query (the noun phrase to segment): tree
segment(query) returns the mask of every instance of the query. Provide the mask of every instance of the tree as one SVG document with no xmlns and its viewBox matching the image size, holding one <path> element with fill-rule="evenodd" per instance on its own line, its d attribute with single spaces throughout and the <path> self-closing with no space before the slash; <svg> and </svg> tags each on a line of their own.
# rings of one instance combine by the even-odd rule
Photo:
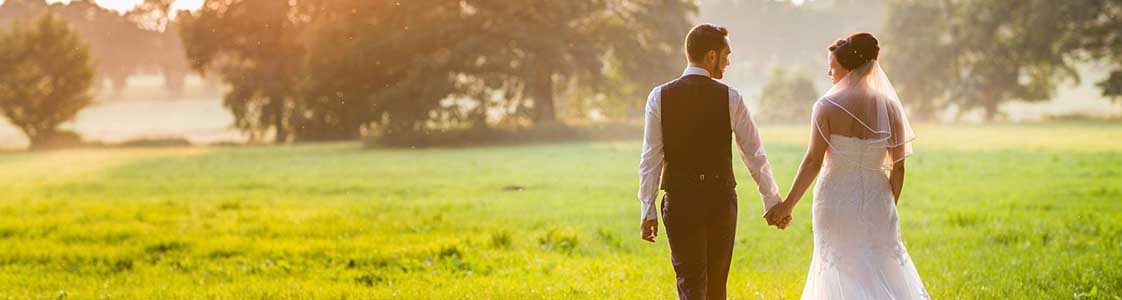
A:
<svg viewBox="0 0 1122 300">
<path fill-rule="evenodd" d="M 1118 69 L 1111 71 L 1109 77 L 1097 84 L 1102 90 L 1102 96 L 1108 97 L 1117 102 L 1122 103 L 1122 69 Z"/>
<path fill-rule="evenodd" d="M 1082 12 L 1079 19 L 1078 46 L 1082 51 L 1071 53 L 1076 55 L 1085 54 L 1082 58 L 1112 64 L 1111 69 L 1107 77 L 1096 83 L 1102 90 L 1102 95 L 1116 102 L 1122 103 L 1122 30 L 1117 29 L 1122 27 L 1122 1 L 1098 0 L 1100 1 L 1074 1 L 1074 3 L 1064 3 L 1065 6 L 1076 6 L 1077 11 Z"/>
<path fill-rule="evenodd" d="M 986 120 L 993 120 L 999 114 L 999 104 L 1011 101 L 1039 102 L 1052 99 L 1058 84 L 1068 79 L 1078 80 L 1078 74 L 1071 59 L 1063 54 L 1071 50 L 1067 42 L 1075 26 L 1065 18 L 1067 6 L 1045 0 L 1023 1 L 1018 0 L 980 1 L 964 1 L 954 14 L 957 18 L 952 31 L 955 48 L 958 52 L 957 66 L 960 73 L 952 89 L 952 101 L 963 112 L 982 108 Z"/>
<path fill-rule="evenodd" d="M 208 0 L 200 11 L 182 15 L 181 34 L 189 63 L 194 70 L 200 73 L 218 72 L 230 89 L 224 97 L 224 105 L 234 113 L 236 127 L 250 134 L 251 139 L 257 139 L 270 130 L 274 133 L 274 143 L 284 143 L 289 141 L 289 122 L 303 71 L 306 50 L 304 35 L 311 16 L 306 9 L 310 1 L 292 1 L 296 5 L 290 5 L 289 1 L 263 0 L 248 0 L 220 1 Z"/>
<path fill-rule="evenodd" d="M 618 93 L 640 100 L 650 86 L 674 76 L 680 69 L 681 39 L 689 25 L 690 2 L 682 0 L 662 1 L 610 0 L 512 3 L 494 0 L 455 1 L 433 0 L 400 1 L 380 0 L 303 0 L 293 1 L 239 0 L 208 2 L 202 10 L 181 18 L 181 32 L 193 70 L 219 73 L 231 88 L 225 103 L 234 113 L 237 127 L 254 135 L 274 129 L 277 141 L 355 138 L 365 131 L 385 136 L 421 135 L 433 129 L 488 125 L 495 116 L 515 124 L 525 125 L 557 119 L 555 96 L 576 88 L 596 99 L 609 99 L 603 95 Z"/>
<path fill-rule="evenodd" d="M 461 14 L 461 4 L 447 1 L 418 1 L 308 0 L 298 1 L 240 0 L 208 2 L 201 11 L 182 17 L 181 32 L 192 68 L 198 72 L 217 72 L 231 88 L 225 97 L 225 105 L 235 114 L 235 126 L 255 137 L 271 130 L 276 133 L 275 142 L 356 138 L 369 124 L 390 133 L 413 134 L 424 129 L 439 101 L 452 94 L 453 75 L 445 65 L 451 63 L 449 46 L 461 35 L 451 33 L 463 26 L 451 21 Z"/>
<path fill-rule="evenodd" d="M 461 3 L 433 0 L 405 1 L 337 0 L 323 3 L 317 15 L 316 33 L 309 46 L 308 79 L 301 95 L 302 100 L 297 107 L 296 130 L 303 140 L 355 138 L 366 125 L 377 129 L 379 134 L 391 139 L 423 135 L 443 99 L 455 94 L 456 65 L 466 65 L 470 60 L 465 57 L 454 58 L 452 54 L 469 53 L 471 46 L 460 43 L 465 37 Z"/>
<path fill-rule="evenodd" d="M 957 74 L 957 51 L 952 43 L 950 11 L 945 2 L 919 1 L 896 1 L 891 4 L 885 32 L 882 40 L 888 44 L 880 57 L 883 67 L 889 70 L 892 82 L 901 99 L 909 110 L 909 118 L 918 121 L 932 121 L 936 119 L 936 114 L 948 106 L 950 92 Z"/>
<path fill-rule="evenodd" d="M 95 76 L 89 54 L 89 47 L 65 21 L 48 12 L 32 24 L 17 23 L 10 31 L 0 35 L 0 65 L 4 66 L 0 71 L 0 112 L 27 136 L 33 149 L 44 147 L 60 133 L 59 125 L 74 118 L 79 111 L 92 103 L 90 91 Z"/>
<path fill-rule="evenodd" d="M 652 87 L 665 82 L 679 75 L 684 65 L 685 56 L 683 46 L 686 34 L 693 25 L 692 19 L 698 12 L 698 6 L 692 1 L 620 1 L 610 5 L 614 11 L 605 22 L 617 23 L 617 26 L 603 27 L 603 36 L 607 39 L 609 53 L 605 58 L 608 70 L 605 74 L 608 88 L 599 90 L 605 94 L 602 101 L 588 104 L 609 117 L 634 116 L 641 116 L 646 98 Z M 570 101 L 579 101 L 570 97 Z"/>
<path fill-rule="evenodd" d="M 810 119 L 811 109 L 820 95 L 814 86 L 814 82 L 807 73 L 799 72 L 787 73 L 783 69 L 775 68 L 769 80 L 762 89 L 759 98 L 759 109 L 756 113 L 760 121 L 767 122 L 802 122 Z"/>
<path fill-rule="evenodd" d="M 103 8 L 91 0 L 84 1 L 72 1 L 68 4 L 58 3 L 51 5 L 51 9 L 60 15 L 64 19 L 75 25 L 75 29 L 84 40 L 88 41 L 98 76 L 105 79 L 109 79 L 114 92 L 120 94 L 127 86 L 127 79 L 142 68 L 146 56 L 156 52 L 150 46 L 149 40 L 153 37 L 152 33 L 142 29 L 119 13 Z"/>
<path fill-rule="evenodd" d="M 620 103 L 638 107 L 650 87 L 675 75 L 681 66 L 681 40 L 690 25 L 686 19 L 691 7 L 688 2 L 672 1 L 601 1 L 515 4 L 490 0 L 457 2 L 429 0 L 411 2 L 342 0 L 322 3 L 317 10 L 308 45 L 307 75 L 292 121 L 298 139 L 346 138 L 356 136 L 364 126 L 382 135 L 401 137 L 422 134 L 436 128 L 489 126 L 489 118 L 510 124 L 527 124 L 534 121 L 547 122 L 556 118 L 557 95 L 579 91 L 590 98 L 589 107 L 603 107 Z M 556 14 L 545 20 L 536 20 L 539 14 Z M 612 103 L 603 99 L 627 99 Z"/>
<path fill-rule="evenodd" d="M 142 55 L 144 71 L 158 73 L 164 77 L 164 89 L 173 97 L 181 96 L 185 88 L 185 81 L 191 70 L 187 63 L 186 55 L 179 32 L 180 23 L 174 17 L 178 12 L 173 10 L 174 0 L 147 0 L 125 14 L 125 18 L 142 28 L 148 33 L 141 46 L 148 51 Z"/>
<path fill-rule="evenodd" d="M 655 84 L 673 76 L 681 66 L 681 42 L 690 25 L 689 17 L 697 11 L 691 1 L 672 0 L 662 1 L 606 0 L 584 1 L 546 1 L 513 5 L 504 0 L 472 2 L 473 19 L 479 27 L 472 43 L 485 46 L 480 62 L 471 73 L 503 83 L 491 85 L 522 88 L 512 96 L 528 98 L 528 105 L 515 107 L 529 109 L 528 115 L 533 122 L 553 122 L 557 117 L 555 97 L 563 88 L 576 86 L 601 95 L 603 90 L 625 91 L 621 94 L 606 93 L 615 98 L 638 99 L 627 101 L 633 107 L 641 106 L 642 96 Z M 520 105 L 522 99 L 509 99 Z"/>
<path fill-rule="evenodd" d="M 1070 54 L 1078 48 L 1080 21 L 1090 17 L 1089 10 L 1080 1 L 1060 2 L 1041 0 L 1024 1 L 1014 0 L 945 0 L 937 4 L 902 0 L 892 8 L 889 24 L 892 39 L 885 43 L 886 64 L 896 68 L 893 76 L 899 76 L 903 101 L 916 101 L 920 118 L 929 118 L 928 112 L 949 107 L 957 108 L 960 114 L 981 109 L 986 120 L 994 120 L 1000 113 L 1000 105 L 1012 101 L 1037 102 L 1052 99 L 1059 84 L 1069 80 L 1080 80 L 1074 66 L 1076 59 Z M 897 44 L 901 45 L 899 50 L 891 48 Z M 907 39 L 927 39 L 923 41 L 911 41 Z"/>
<path fill-rule="evenodd" d="M 124 15 L 97 5 L 93 0 L 79 0 L 48 4 L 42 0 L 7 0 L 0 7 L 0 26 L 18 19 L 37 16 L 50 11 L 74 26 L 80 37 L 89 44 L 90 52 L 100 83 L 108 79 L 113 90 L 119 94 L 127 85 L 127 79 L 132 75 L 152 65 L 154 60 L 152 56 L 164 53 L 157 46 L 157 40 L 162 33 L 146 29 L 142 20 L 133 20 L 131 15 Z M 184 61 L 180 55 L 179 61 Z"/>
<path fill-rule="evenodd" d="M 473 37 L 484 41 L 479 44 L 495 45 L 484 60 L 488 64 L 478 69 L 509 80 L 519 81 L 516 85 L 524 88 L 524 96 L 530 100 L 524 108 L 529 110 L 530 119 L 538 123 L 555 121 L 557 116 L 555 98 L 558 82 L 565 82 L 571 79 L 586 79 L 582 82 L 592 85 L 600 83 L 597 79 L 603 66 L 602 57 L 605 52 L 601 37 L 594 34 L 607 24 L 596 21 L 605 17 L 607 1 L 595 0 L 591 1 L 536 1 L 513 5 L 507 1 L 478 1 L 472 4 L 480 27 Z"/>
<path fill-rule="evenodd" d="M 191 72 L 190 66 L 188 66 L 181 37 L 178 34 L 178 23 L 172 23 L 166 30 L 160 33 L 157 42 L 157 46 L 158 52 L 154 53 L 154 60 L 153 64 L 158 67 L 160 73 L 164 79 L 164 88 L 174 97 L 182 96 L 185 90 L 187 77 Z"/>
</svg>

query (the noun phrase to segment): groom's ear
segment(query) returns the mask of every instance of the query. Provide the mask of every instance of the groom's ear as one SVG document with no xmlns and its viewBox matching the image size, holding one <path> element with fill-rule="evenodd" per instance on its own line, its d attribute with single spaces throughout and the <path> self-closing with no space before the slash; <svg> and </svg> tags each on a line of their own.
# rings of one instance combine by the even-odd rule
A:
<svg viewBox="0 0 1122 300">
<path fill-rule="evenodd" d="M 720 55 L 716 50 L 709 50 L 706 54 L 704 63 L 707 65 L 711 64 L 716 65 L 719 63 Z"/>
</svg>

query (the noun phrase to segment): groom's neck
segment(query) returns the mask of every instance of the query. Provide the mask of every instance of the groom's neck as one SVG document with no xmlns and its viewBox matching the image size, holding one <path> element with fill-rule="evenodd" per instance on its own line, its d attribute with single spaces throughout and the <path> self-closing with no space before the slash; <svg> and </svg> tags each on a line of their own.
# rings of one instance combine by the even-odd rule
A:
<svg viewBox="0 0 1122 300">
<path fill-rule="evenodd" d="M 709 73 L 709 76 L 712 76 L 712 71 L 709 69 L 701 65 L 691 62 L 689 62 L 688 65 L 689 67 L 693 67 L 698 68 L 704 70 L 708 73 Z"/>
</svg>

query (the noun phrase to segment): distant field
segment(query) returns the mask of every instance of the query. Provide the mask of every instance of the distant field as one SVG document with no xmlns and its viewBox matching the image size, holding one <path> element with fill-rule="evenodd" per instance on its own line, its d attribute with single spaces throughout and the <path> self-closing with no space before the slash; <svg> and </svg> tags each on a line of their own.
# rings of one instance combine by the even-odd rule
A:
<svg viewBox="0 0 1122 300">
<path fill-rule="evenodd" d="M 245 141 L 245 136 L 232 128 L 233 116 L 222 104 L 222 85 L 207 85 L 197 76 L 187 77 L 185 93 L 179 97 L 171 97 L 163 87 L 163 79 L 156 76 L 132 76 L 129 88 L 119 95 L 106 88 L 95 93 L 96 103 L 80 112 L 75 120 L 64 125 L 65 128 L 75 130 L 88 140 L 113 143 L 131 139 L 159 137 L 181 137 L 197 144 L 232 141 Z M 1051 115 L 1072 115 L 1119 118 L 1122 114 L 1122 106 L 1103 98 L 1093 81 L 1085 81 L 1077 86 L 1066 86 L 1058 90 L 1054 100 L 1037 103 L 1007 103 L 1001 107 L 1009 121 L 1039 120 Z M 21 149 L 27 147 L 27 140 L 19 130 L 0 116 L 0 149 Z M 731 74 L 729 82 L 741 88 L 742 94 L 751 96 L 747 101 L 755 112 L 756 97 L 764 82 L 742 80 L 749 77 L 748 73 Z M 974 120 L 980 117 L 980 111 L 965 115 L 965 120 Z M 1083 71 L 1095 76 L 1106 76 L 1102 72 L 1089 69 Z M 943 117 L 951 118 L 955 112 L 945 112 Z"/>
<path fill-rule="evenodd" d="M 675 290 L 664 236 L 654 246 L 638 240 L 637 167 L 640 141 L 605 143 L 573 143 L 455 149 L 405 150 L 364 150 L 356 143 L 230 148 L 116 149 L 0 154 L 0 299 L 669 299 Z M 905 242 L 933 299 L 1122 299 L 1122 142 L 1122 124 L 1066 123 L 1045 125 L 957 126 L 920 126 L 900 211 Z M 812 252 L 809 200 L 797 209 L 792 228 L 780 232 L 764 225 L 759 199 L 743 167 L 739 166 L 740 220 L 730 285 L 732 299 L 798 299 Z M 801 157 L 807 132 L 802 128 L 766 126 L 761 128 L 781 187 L 785 192 Z"/>
<path fill-rule="evenodd" d="M 182 137 L 197 143 L 208 143 L 218 141 L 240 141 L 245 138 L 232 128 L 233 116 L 222 104 L 222 97 L 218 87 L 206 86 L 197 76 L 188 77 L 184 94 L 179 97 L 172 97 L 162 86 L 162 78 L 145 76 L 132 78 L 130 87 L 118 96 L 106 88 L 95 93 L 95 103 L 80 112 L 74 121 L 66 123 L 63 128 L 77 131 L 87 140 L 106 142 L 119 142 L 130 139 L 161 137 Z M 25 149 L 28 142 L 23 133 L 9 123 L 4 117 L 0 116 L 0 149 Z"/>
</svg>

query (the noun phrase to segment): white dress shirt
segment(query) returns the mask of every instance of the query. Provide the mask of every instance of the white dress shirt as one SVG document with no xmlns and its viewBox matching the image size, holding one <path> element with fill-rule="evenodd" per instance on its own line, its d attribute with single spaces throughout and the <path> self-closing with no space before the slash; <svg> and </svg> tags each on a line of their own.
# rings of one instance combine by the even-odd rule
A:
<svg viewBox="0 0 1122 300">
<path fill-rule="evenodd" d="M 740 94 L 736 89 L 729 87 L 729 109 L 731 125 L 742 160 L 750 172 L 757 185 L 766 211 L 781 201 L 777 186 L 774 180 L 758 131 Z M 645 130 L 643 148 L 639 167 L 640 183 L 638 194 L 640 200 L 643 220 L 657 220 L 656 200 L 664 163 L 664 149 L 661 118 L 661 86 L 653 89 L 648 98 L 645 110 Z M 691 66 L 686 68 L 682 76 L 693 75 L 710 76 L 707 70 Z"/>
</svg>

